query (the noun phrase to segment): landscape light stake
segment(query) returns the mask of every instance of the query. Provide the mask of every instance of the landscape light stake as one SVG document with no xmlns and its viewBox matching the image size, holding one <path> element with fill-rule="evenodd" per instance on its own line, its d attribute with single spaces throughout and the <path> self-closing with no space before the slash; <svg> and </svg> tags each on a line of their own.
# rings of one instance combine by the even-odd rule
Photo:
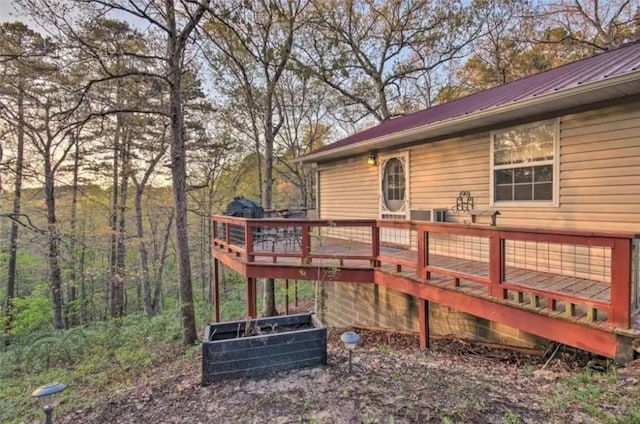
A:
<svg viewBox="0 0 640 424">
<path fill-rule="evenodd" d="M 352 371 L 352 353 L 356 346 L 361 340 L 359 335 L 354 332 L 350 331 L 342 334 L 341 337 L 341 341 L 345 344 L 345 348 L 349 351 L 348 363 L 348 371 L 351 375 Z"/>
<path fill-rule="evenodd" d="M 51 383 L 39 387 L 32 393 L 32 397 L 36 398 L 41 408 L 44 412 L 46 416 L 45 424 L 53 424 L 52 415 L 53 411 L 58 405 L 60 401 L 61 393 L 68 387 L 64 384 L 60 383 Z"/>
</svg>

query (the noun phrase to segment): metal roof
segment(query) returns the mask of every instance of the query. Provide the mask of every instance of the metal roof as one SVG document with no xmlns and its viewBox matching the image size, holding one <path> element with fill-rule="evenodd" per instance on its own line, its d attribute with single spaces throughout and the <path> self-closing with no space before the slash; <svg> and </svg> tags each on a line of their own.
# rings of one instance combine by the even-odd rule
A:
<svg viewBox="0 0 640 424">
<path fill-rule="evenodd" d="M 304 162 L 336 158 L 432 137 L 438 137 L 507 120 L 579 105 L 589 104 L 609 99 L 640 93 L 640 42 L 563 65 L 559 67 L 441 104 L 407 115 L 386 121 L 321 148 L 301 158 Z M 456 123 L 455 128 L 446 128 L 448 123 Z M 520 107 L 521 113 L 514 113 Z"/>
</svg>

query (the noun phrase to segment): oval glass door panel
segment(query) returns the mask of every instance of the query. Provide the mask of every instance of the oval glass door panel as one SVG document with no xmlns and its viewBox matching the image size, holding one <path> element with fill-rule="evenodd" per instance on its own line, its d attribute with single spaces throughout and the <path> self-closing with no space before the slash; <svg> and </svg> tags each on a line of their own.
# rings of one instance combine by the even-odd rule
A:
<svg viewBox="0 0 640 424">
<path fill-rule="evenodd" d="M 383 172 L 383 190 L 384 205 L 387 210 L 391 212 L 399 212 L 405 205 L 405 194 L 406 190 L 405 179 L 405 171 L 404 166 L 401 160 L 397 158 L 393 158 L 388 160 L 385 164 Z"/>
</svg>

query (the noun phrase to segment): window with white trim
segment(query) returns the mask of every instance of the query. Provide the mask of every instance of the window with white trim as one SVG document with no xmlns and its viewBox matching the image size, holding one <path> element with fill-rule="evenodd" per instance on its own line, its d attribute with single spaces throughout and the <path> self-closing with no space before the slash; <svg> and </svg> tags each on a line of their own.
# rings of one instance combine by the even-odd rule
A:
<svg viewBox="0 0 640 424">
<path fill-rule="evenodd" d="M 492 170 L 491 183 L 492 203 L 514 203 L 527 202 L 535 204 L 555 204 L 557 199 L 557 132 L 557 121 L 546 121 L 492 132 L 491 137 L 491 166 Z"/>
</svg>

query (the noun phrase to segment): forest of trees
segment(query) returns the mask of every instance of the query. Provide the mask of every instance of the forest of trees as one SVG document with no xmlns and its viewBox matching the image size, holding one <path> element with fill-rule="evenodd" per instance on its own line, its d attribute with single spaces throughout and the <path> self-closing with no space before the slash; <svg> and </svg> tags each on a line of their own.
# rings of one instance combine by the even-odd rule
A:
<svg viewBox="0 0 640 424">
<path fill-rule="evenodd" d="M 567 0 L 536 2 L 521 0 L 250 0 L 217 2 L 210 0 L 15 0 L 17 21 L 0 23 L 0 338 L 5 349 L 29 331 L 73 328 L 87 323 L 120 319 L 132 313 L 161 314 L 168 298 L 175 304 L 184 346 L 196 341 L 196 305 L 211 305 L 210 220 L 237 194 L 258 200 L 265 207 L 314 205 L 314 169 L 291 160 L 367 126 L 632 42 L 640 37 L 640 0 Z M 266 281 L 263 314 L 275 314 L 274 281 Z M 29 327 L 35 316 L 44 317 L 45 327 Z"/>
</svg>

